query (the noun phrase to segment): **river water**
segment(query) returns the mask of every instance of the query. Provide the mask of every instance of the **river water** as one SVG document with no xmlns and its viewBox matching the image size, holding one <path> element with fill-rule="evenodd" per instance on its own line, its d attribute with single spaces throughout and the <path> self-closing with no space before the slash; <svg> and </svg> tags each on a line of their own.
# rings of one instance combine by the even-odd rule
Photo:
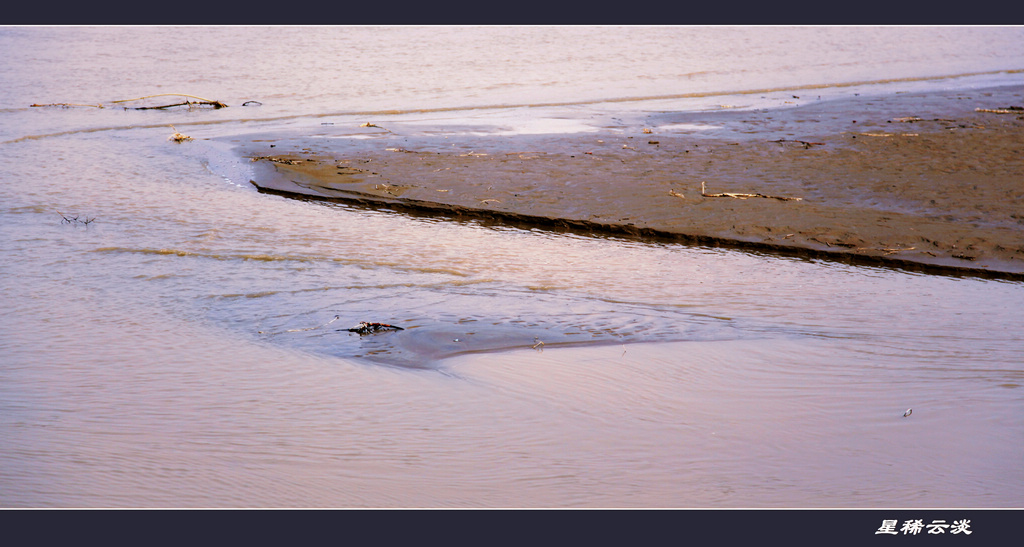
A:
<svg viewBox="0 0 1024 547">
<path fill-rule="evenodd" d="M 0 182 L 0 292 L 0 507 L 1019 507 L 1024 501 L 1024 286 L 1017 282 L 931 275 L 727 250 L 519 229 L 325 205 L 260 194 L 248 182 L 248 167 L 221 146 L 233 136 L 281 130 L 304 131 L 363 119 L 488 124 L 521 133 L 583 131 L 595 117 L 641 115 L 645 110 L 773 101 L 797 88 L 836 94 L 1022 83 L 1024 28 L 724 27 L 0 27 Z M 112 101 L 178 92 L 226 102 L 229 108 L 134 110 Z M 405 330 L 362 336 L 343 330 L 360 321 L 388 322 Z M 196 140 L 170 143 L 171 126 Z M 31 107 L 56 102 L 91 106 Z"/>
</svg>

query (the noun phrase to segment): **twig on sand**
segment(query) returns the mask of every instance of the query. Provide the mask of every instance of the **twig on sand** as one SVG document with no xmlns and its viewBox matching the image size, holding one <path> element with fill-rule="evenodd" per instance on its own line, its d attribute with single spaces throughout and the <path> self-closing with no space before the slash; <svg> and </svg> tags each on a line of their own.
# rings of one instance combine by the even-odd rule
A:
<svg viewBox="0 0 1024 547">
<path fill-rule="evenodd" d="M 911 116 L 907 117 L 901 117 L 892 119 L 887 121 L 888 124 L 893 122 L 900 123 L 911 123 L 927 121 L 952 122 L 956 120 L 940 118 L 934 118 L 930 120 L 926 120 L 921 118 L 917 116 Z"/>
<path fill-rule="evenodd" d="M 871 137 L 917 137 L 920 135 L 917 133 L 902 133 L 898 134 L 894 133 L 879 133 L 875 132 L 869 133 L 865 132 L 863 133 L 859 133 L 859 135 Z M 965 127 L 964 125 L 959 127 Z"/>
<path fill-rule="evenodd" d="M 289 165 L 299 165 L 303 162 L 300 160 L 294 160 L 283 158 L 274 157 L 268 156 L 254 156 L 249 159 L 253 162 L 262 161 L 268 161 L 274 163 Z"/>
<path fill-rule="evenodd" d="M 387 183 L 383 183 L 381 184 L 375 184 L 374 187 L 375 190 L 381 190 L 386 193 L 391 195 L 398 196 L 407 190 L 413 187 L 413 185 L 394 185 Z"/>
<path fill-rule="evenodd" d="M 795 197 L 790 197 L 774 196 L 758 193 L 751 194 L 743 193 L 724 193 L 708 194 L 705 190 L 705 182 L 702 180 L 702 188 L 701 195 L 704 197 L 727 197 L 739 199 L 756 198 L 765 198 L 774 199 L 782 201 L 801 201 L 803 198 Z"/>
<path fill-rule="evenodd" d="M 29 107 L 59 107 L 66 108 L 79 106 L 84 107 L 104 108 L 101 103 L 96 105 L 88 104 L 62 103 L 51 103 L 47 104 L 33 104 Z"/>
<path fill-rule="evenodd" d="M 990 113 L 1003 114 L 1020 114 L 1024 113 L 1024 107 L 1018 106 L 1011 106 L 997 109 L 992 109 L 976 108 L 975 111 L 978 112 Z"/>
<path fill-rule="evenodd" d="M 813 142 L 798 140 L 779 139 L 772 142 L 782 143 L 787 142 L 793 142 L 798 143 L 804 145 L 804 148 L 807 149 L 814 145 L 823 145 L 826 143 L 817 142 Z"/>
</svg>

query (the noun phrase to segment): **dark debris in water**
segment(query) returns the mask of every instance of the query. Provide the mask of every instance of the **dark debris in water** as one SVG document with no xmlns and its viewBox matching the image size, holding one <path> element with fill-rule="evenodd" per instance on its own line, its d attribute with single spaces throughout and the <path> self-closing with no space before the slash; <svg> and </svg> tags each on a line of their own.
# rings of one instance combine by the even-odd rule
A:
<svg viewBox="0 0 1024 547">
<path fill-rule="evenodd" d="M 405 330 L 401 327 L 382 323 L 360 322 L 359 324 L 346 330 L 350 332 L 354 332 L 362 336 L 362 335 L 371 334 L 383 331 L 398 331 Z"/>
</svg>

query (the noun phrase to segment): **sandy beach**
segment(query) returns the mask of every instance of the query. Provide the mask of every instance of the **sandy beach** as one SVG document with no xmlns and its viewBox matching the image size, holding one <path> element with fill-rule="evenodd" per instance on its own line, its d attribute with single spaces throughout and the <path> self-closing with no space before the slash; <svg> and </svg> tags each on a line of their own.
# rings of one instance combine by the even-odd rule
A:
<svg viewBox="0 0 1024 547">
<path fill-rule="evenodd" d="M 255 162 L 254 183 L 262 192 L 518 226 L 741 248 L 860 264 L 884 265 L 932 273 L 1024 279 L 1024 91 L 1017 86 L 990 89 L 817 100 L 799 106 L 757 110 L 723 108 L 700 112 L 649 114 L 642 123 L 612 125 L 590 133 L 526 135 L 473 134 L 449 126 L 412 132 L 372 120 L 349 126 L 325 124 L 320 135 L 264 134 L 237 139 L 239 153 Z"/>
</svg>

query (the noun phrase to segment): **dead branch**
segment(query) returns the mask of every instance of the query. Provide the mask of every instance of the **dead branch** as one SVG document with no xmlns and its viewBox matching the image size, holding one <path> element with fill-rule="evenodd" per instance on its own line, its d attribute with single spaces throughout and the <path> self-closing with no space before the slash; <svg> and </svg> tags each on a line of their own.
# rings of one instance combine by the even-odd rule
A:
<svg viewBox="0 0 1024 547">
<path fill-rule="evenodd" d="M 900 123 L 912 123 L 926 121 L 935 121 L 948 122 L 952 122 L 955 120 L 949 119 L 936 118 L 929 120 L 925 120 L 919 117 L 915 116 L 911 116 L 909 117 L 905 117 L 895 118 L 886 122 L 889 123 L 895 122 Z"/>
<path fill-rule="evenodd" d="M 887 255 L 893 254 L 897 252 L 915 250 L 915 247 L 908 247 L 906 248 L 880 248 L 879 250 L 883 251 Z"/>
<path fill-rule="evenodd" d="M 139 110 L 160 109 L 164 109 L 182 106 L 186 106 L 190 107 L 203 105 L 207 106 L 211 106 L 215 109 L 227 107 L 227 105 L 219 101 L 207 101 L 193 102 L 185 100 L 185 102 L 166 105 L 146 107 L 135 107 L 132 109 Z"/>
<path fill-rule="evenodd" d="M 727 197 L 739 199 L 756 198 L 765 198 L 774 199 L 782 201 L 801 201 L 803 198 L 795 197 L 790 197 L 772 196 L 759 193 L 750 194 L 742 193 L 724 193 L 708 194 L 705 190 L 705 182 L 702 181 L 702 188 L 701 195 L 704 197 Z"/>
<path fill-rule="evenodd" d="M 137 101 L 155 97 L 168 96 L 175 96 L 196 99 L 196 101 L 190 101 L 186 99 L 185 102 L 158 106 L 151 106 L 135 107 L 136 110 L 159 109 L 164 109 L 181 106 L 211 106 L 216 109 L 228 107 L 229 106 L 220 101 L 207 99 L 191 95 L 172 93 L 156 94 L 137 98 L 109 101 L 114 104 Z M 29 106 L 32 107 L 59 107 L 63 108 L 78 107 L 106 108 L 101 104 L 54 103 L 40 104 L 36 103 Z M 245 103 L 248 104 L 255 101 Z"/>
<path fill-rule="evenodd" d="M 59 211 L 57 213 L 62 217 L 61 224 L 81 224 L 87 226 L 91 223 L 95 221 L 95 217 L 87 217 L 83 219 L 78 215 L 71 217 Z"/>
<path fill-rule="evenodd" d="M 381 190 L 386 193 L 395 196 L 399 196 L 406 191 L 414 187 L 414 185 L 394 185 L 387 183 L 382 183 L 380 184 L 375 184 L 374 187 L 375 190 Z"/>
<path fill-rule="evenodd" d="M 360 335 L 370 334 L 382 331 L 386 331 L 390 330 L 395 331 L 405 330 L 403 328 L 388 324 L 380 323 L 372 323 L 364 321 L 355 326 L 345 330 L 349 332 L 354 332 Z"/>
<path fill-rule="evenodd" d="M 777 139 L 779 140 L 771 141 L 772 142 L 782 143 L 787 142 L 793 142 L 798 143 L 804 145 L 805 149 L 807 149 L 814 145 L 823 145 L 826 143 L 815 142 L 811 142 L 799 140 Z"/>
<path fill-rule="evenodd" d="M 298 165 L 303 162 L 300 160 L 292 160 L 268 156 L 254 156 L 250 158 L 252 162 L 260 161 L 262 160 L 269 161 L 273 163 L 277 163 L 289 165 Z"/>
<path fill-rule="evenodd" d="M 1005 114 L 1020 114 L 1024 111 L 1024 107 L 1018 106 L 1011 106 L 997 109 L 990 109 L 976 108 L 975 111 L 978 112 L 990 113 Z"/>
<path fill-rule="evenodd" d="M 211 106 L 217 109 L 227 107 L 227 105 L 219 101 L 207 99 L 192 95 L 176 93 L 166 93 L 162 94 L 157 94 L 136 98 L 110 101 L 115 104 L 143 100 L 155 97 L 168 96 L 173 96 L 190 98 L 198 100 L 195 102 L 186 100 L 186 102 L 159 106 L 147 107 L 135 107 L 134 110 L 163 109 L 181 106 L 187 106 L 191 107 L 197 105 L 202 105 Z"/>
<path fill-rule="evenodd" d="M 57 107 L 66 108 L 79 106 L 84 107 L 105 108 L 100 104 L 96 105 L 88 104 L 62 103 L 52 103 L 48 104 L 33 104 L 29 107 Z"/>
<path fill-rule="evenodd" d="M 897 136 L 902 137 L 916 137 L 920 135 L 917 133 L 903 133 L 899 134 L 889 133 L 868 133 L 859 133 L 859 135 L 871 137 L 893 137 Z"/>
</svg>

